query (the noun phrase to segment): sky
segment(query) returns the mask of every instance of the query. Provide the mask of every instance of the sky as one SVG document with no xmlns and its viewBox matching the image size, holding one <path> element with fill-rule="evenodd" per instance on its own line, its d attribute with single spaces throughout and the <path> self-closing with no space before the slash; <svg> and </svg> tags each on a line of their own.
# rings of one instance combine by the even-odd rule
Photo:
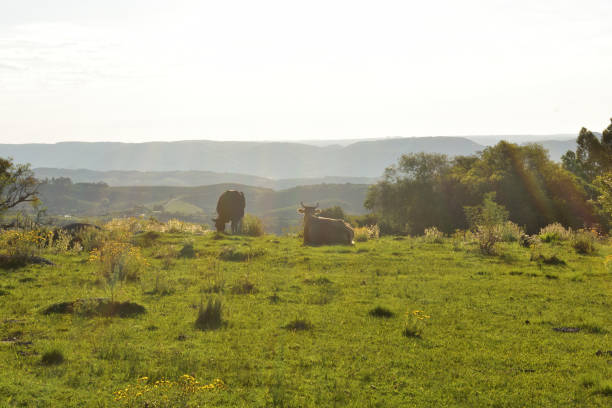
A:
<svg viewBox="0 0 612 408">
<path fill-rule="evenodd" d="M 598 132 L 606 127 L 612 114 L 612 2 L 608 0 L 539 0 L 321 1 L 83 0 L 1 0 L 0 5 L 0 143 L 52 143 L 62 141 L 109 141 L 140 142 L 158 140 L 272 140 L 345 139 L 449 135 L 576 134 L 583 126 Z"/>
</svg>

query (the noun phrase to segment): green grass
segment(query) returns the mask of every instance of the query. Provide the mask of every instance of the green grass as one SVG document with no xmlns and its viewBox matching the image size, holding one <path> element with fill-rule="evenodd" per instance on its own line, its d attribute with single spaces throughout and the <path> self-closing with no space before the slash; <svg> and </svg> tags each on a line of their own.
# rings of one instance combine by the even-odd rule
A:
<svg viewBox="0 0 612 408">
<path fill-rule="evenodd" d="M 498 256 L 483 256 L 472 243 L 457 251 L 449 238 L 439 245 L 412 238 L 371 240 L 351 247 L 338 246 L 304 247 L 298 238 L 223 236 L 216 240 L 213 235 L 164 234 L 155 244 L 142 250 L 152 264 L 141 280 L 117 286 L 115 300 L 144 306 L 146 313 L 125 317 L 78 313 L 42 313 L 53 304 L 111 297 L 84 254 L 69 255 L 43 254 L 58 265 L 54 267 L 35 265 L 0 272 L 0 406 L 122 407 L 112 394 L 146 375 L 152 382 L 163 378 L 173 381 L 188 373 L 205 384 L 221 378 L 227 388 L 193 394 L 190 401 L 205 406 L 374 406 L 609 407 L 612 403 L 612 360 L 605 351 L 612 350 L 612 274 L 604 269 L 603 259 L 611 253 L 609 246 L 599 245 L 595 255 L 578 255 L 568 243 L 543 244 L 543 249 L 559 254 L 565 266 L 531 261 L 531 251 L 516 244 L 501 244 Z M 162 260 L 153 257 L 161 245 L 181 246 L 193 238 L 195 258 L 176 258 L 169 270 L 162 269 Z M 211 296 L 223 302 L 222 323 L 213 330 L 200 330 L 195 323 Z M 431 317 L 419 322 L 419 336 L 406 336 L 406 325 L 416 309 Z M 152 290 L 161 272 L 167 292 Z M 378 307 L 394 314 L 378 319 L 370 313 Z M 578 327 L 578 333 L 554 331 L 557 327 Z M 239 291 L 247 281 L 257 290 Z"/>
</svg>

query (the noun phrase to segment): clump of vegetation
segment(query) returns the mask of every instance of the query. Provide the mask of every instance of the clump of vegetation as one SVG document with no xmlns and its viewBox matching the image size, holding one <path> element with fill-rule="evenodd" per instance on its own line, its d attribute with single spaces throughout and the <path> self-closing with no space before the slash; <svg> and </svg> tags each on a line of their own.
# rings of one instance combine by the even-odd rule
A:
<svg viewBox="0 0 612 408">
<path fill-rule="evenodd" d="M 137 237 L 136 242 L 140 247 L 147 248 L 152 247 L 158 241 L 161 236 L 161 232 L 150 230 L 152 231 L 147 231 L 143 233 L 139 236 Z"/>
<path fill-rule="evenodd" d="M 385 307 L 381 306 L 377 306 L 369 311 L 369 315 L 374 317 L 381 318 L 390 318 L 395 316 L 396 315 L 392 311 Z"/>
<path fill-rule="evenodd" d="M 355 242 L 365 242 L 371 239 L 378 239 L 380 235 L 380 230 L 377 224 L 368 226 L 358 227 L 354 229 L 354 238 Z"/>
<path fill-rule="evenodd" d="M 242 228 L 241 233 L 244 235 L 251 236 L 255 237 L 264 235 L 264 230 L 263 223 L 260 218 L 250 214 L 245 214 L 242 220 Z"/>
<path fill-rule="evenodd" d="M 315 278 L 306 278 L 303 282 L 307 284 L 318 285 L 327 285 L 332 283 L 333 282 L 326 277 L 322 276 Z"/>
<path fill-rule="evenodd" d="M 10 267 L 19 267 L 27 265 L 33 259 L 39 255 L 42 249 L 46 246 L 49 239 L 48 234 L 43 231 L 33 230 L 21 231 L 23 230 L 5 230 L 0 233 L 0 266 L 5 268 Z"/>
<path fill-rule="evenodd" d="M 510 221 L 507 221 L 499 225 L 501 238 L 501 242 L 519 242 L 521 238 L 525 235 L 523 229 L 516 224 Z"/>
<path fill-rule="evenodd" d="M 218 261 L 214 261 L 213 272 L 208 273 L 204 276 L 206 280 L 205 284 L 201 288 L 201 292 L 206 293 L 222 293 L 224 289 L 225 285 L 225 280 L 221 269 Z"/>
<path fill-rule="evenodd" d="M 501 226 L 508 221 L 508 212 L 503 206 L 498 204 L 494 200 L 495 196 L 494 192 L 486 194 L 482 204 L 478 206 L 467 206 L 464 208 L 466 216 L 471 226 L 474 230 L 474 234 L 479 245 L 480 250 L 485 254 L 491 255 L 495 253 L 495 245 L 503 240 L 503 230 Z"/>
<path fill-rule="evenodd" d="M 443 243 L 444 234 L 440 231 L 434 226 L 427 228 L 424 231 L 424 238 L 425 242 L 432 243 L 436 243 L 438 244 Z"/>
<path fill-rule="evenodd" d="M 425 314 L 422 310 L 415 310 L 413 311 L 408 311 L 405 313 L 406 319 L 404 324 L 404 328 L 402 332 L 403 336 L 408 337 L 417 338 L 421 338 L 424 330 L 426 320 L 430 319 L 430 316 Z"/>
<path fill-rule="evenodd" d="M 206 305 L 200 304 L 197 317 L 195 323 L 195 327 L 201 330 L 213 330 L 221 327 L 223 323 L 222 316 L 223 305 L 221 299 L 209 299 Z"/>
<path fill-rule="evenodd" d="M 257 290 L 254 283 L 250 281 L 247 275 L 245 275 L 237 281 L 231 289 L 231 293 L 236 294 L 253 294 L 257 292 Z"/>
<path fill-rule="evenodd" d="M 540 262 L 547 265 L 560 266 L 565 266 L 566 262 L 558 257 L 557 256 L 556 254 L 551 255 L 547 256 L 539 252 L 533 252 L 530 259 L 532 261 Z"/>
<path fill-rule="evenodd" d="M 591 254 L 596 252 L 596 247 L 597 233 L 593 231 L 585 230 L 580 230 L 573 234 L 571 241 L 572 247 L 580 254 Z"/>
<path fill-rule="evenodd" d="M 131 384 L 114 392 L 113 395 L 115 401 L 125 406 L 132 407 L 151 407 L 162 408 L 183 407 L 192 406 L 190 402 L 192 398 L 201 393 L 216 392 L 227 389 L 227 387 L 221 379 L 215 379 L 209 383 L 201 383 L 193 376 L 185 374 L 175 381 L 168 380 L 163 378 L 155 381 L 150 380 L 149 377 L 142 377 L 137 380 L 136 384 Z"/>
<path fill-rule="evenodd" d="M 53 349 L 44 353 L 41 358 L 41 364 L 47 366 L 58 365 L 63 363 L 65 359 L 63 354 L 62 351 L 61 351 L 57 349 Z"/>
<path fill-rule="evenodd" d="M 127 301 L 125 302 L 118 302 L 110 300 L 106 298 L 88 298 L 84 299 L 79 299 L 75 301 L 62 302 L 50 305 L 41 312 L 46 315 L 53 314 L 73 314 L 85 317 L 101 316 L 106 317 L 112 317 L 116 316 L 124 318 L 133 317 L 145 313 L 146 309 L 139 304 Z"/>
<path fill-rule="evenodd" d="M 308 320 L 304 319 L 299 319 L 299 318 L 290 322 L 284 326 L 282 327 L 285 329 L 293 331 L 301 331 L 310 330 L 314 327 L 312 323 Z"/>
<path fill-rule="evenodd" d="M 194 242 L 192 241 L 188 241 L 183 244 L 183 246 L 179 252 L 179 256 L 183 258 L 193 258 L 197 255 L 194 249 Z"/>
<path fill-rule="evenodd" d="M 219 259 L 227 261 L 248 261 L 256 257 L 263 256 L 266 252 L 262 249 L 254 249 L 249 247 L 243 248 L 239 248 L 235 246 L 226 246 L 221 249 L 219 255 Z"/>
<path fill-rule="evenodd" d="M 540 229 L 539 235 L 538 235 L 541 241 L 544 242 L 566 241 L 572 239 L 572 233 L 571 229 L 567 229 L 557 222 L 555 222 L 544 227 Z"/>
</svg>

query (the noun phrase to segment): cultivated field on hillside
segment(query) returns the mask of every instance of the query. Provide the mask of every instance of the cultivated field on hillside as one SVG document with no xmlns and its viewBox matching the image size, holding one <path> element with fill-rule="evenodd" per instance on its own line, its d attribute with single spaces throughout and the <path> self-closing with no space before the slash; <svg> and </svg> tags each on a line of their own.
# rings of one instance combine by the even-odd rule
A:
<svg viewBox="0 0 612 408">
<path fill-rule="evenodd" d="M 304 247 L 297 236 L 220 236 L 208 232 L 171 229 L 165 232 L 124 232 L 113 237 L 116 243 L 103 250 L 59 251 L 50 247 L 38 253 L 57 265 L 14 265 L 0 270 L 0 406 L 133 407 L 182 406 L 380 406 L 610 407 L 612 400 L 612 265 L 604 261 L 612 252 L 609 242 L 602 238 L 591 255 L 578 254 L 568 241 L 543 242 L 528 249 L 516 243 L 500 243 L 495 255 L 483 255 L 467 235 L 432 239 L 424 237 L 383 237 L 345 246 Z M 113 251 L 130 255 L 113 265 Z"/>
</svg>

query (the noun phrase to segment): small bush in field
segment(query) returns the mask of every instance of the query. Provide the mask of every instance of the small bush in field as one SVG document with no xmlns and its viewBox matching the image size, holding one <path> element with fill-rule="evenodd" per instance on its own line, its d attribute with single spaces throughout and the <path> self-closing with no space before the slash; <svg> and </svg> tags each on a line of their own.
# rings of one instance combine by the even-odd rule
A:
<svg viewBox="0 0 612 408">
<path fill-rule="evenodd" d="M 200 306 L 195 324 L 196 328 L 203 330 L 210 330 L 219 328 L 223 324 L 222 315 L 222 311 L 223 307 L 220 299 L 209 299 L 205 307 L 202 303 Z"/>
<path fill-rule="evenodd" d="M 424 234 L 424 238 L 426 242 L 431 243 L 443 243 L 443 240 L 444 234 L 440 231 L 434 226 L 425 229 Z"/>
<path fill-rule="evenodd" d="M 514 223 L 510 221 L 506 221 L 506 222 L 499 225 L 501 238 L 502 242 L 518 242 L 524 234 L 524 232 L 521 227 Z"/>
<path fill-rule="evenodd" d="M 359 227 L 354 229 L 354 238 L 355 242 L 365 242 L 371 239 L 377 239 L 380 235 L 380 231 L 378 225 L 372 225 L 370 226 Z"/>
<path fill-rule="evenodd" d="M 408 311 L 405 313 L 406 319 L 402 333 L 404 337 L 421 338 L 422 336 L 425 325 L 425 321 L 431 317 L 425 314 L 422 310 L 415 310 L 413 311 Z"/>
<path fill-rule="evenodd" d="M 242 224 L 241 233 L 248 236 L 260 236 L 264 235 L 264 231 L 263 222 L 257 217 L 253 215 L 249 214 L 245 214 L 242 220 Z"/>
<path fill-rule="evenodd" d="M 580 254 L 591 254 L 595 252 L 596 248 L 595 244 L 598 236 L 594 232 L 585 230 L 580 230 L 574 234 L 571 241 L 572 247 Z"/>
<path fill-rule="evenodd" d="M 560 223 L 553 223 L 541 228 L 539 233 L 539 237 L 542 242 L 566 241 L 571 239 L 572 235 L 571 229 L 567 229 L 563 227 Z"/>
<path fill-rule="evenodd" d="M 196 255 L 194 248 L 194 244 L 193 241 L 185 242 L 179 253 L 180 257 L 185 258 L 194 258 Z"/>
</svg>

